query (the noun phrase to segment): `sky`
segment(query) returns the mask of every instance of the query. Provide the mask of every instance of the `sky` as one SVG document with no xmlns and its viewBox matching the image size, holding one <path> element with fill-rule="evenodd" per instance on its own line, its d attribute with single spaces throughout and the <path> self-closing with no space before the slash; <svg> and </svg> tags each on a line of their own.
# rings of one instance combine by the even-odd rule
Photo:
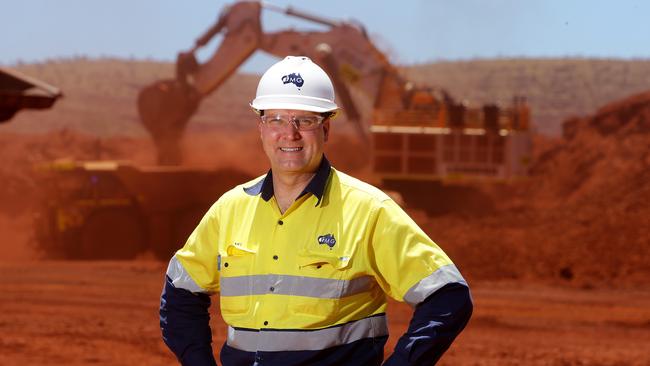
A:
<svg viewBox="0 0 650 366">
<path fill-rule="evenodd" d="M 363 24 L 377 46 L 389 55 L 391 61 L 401 66 L 445 60 L 462 60 L 482 58 L 542 57 L 546 58 L 583 57 L 636 59 L 650 59 L 650 1 L 634 0 L 426 0 L 373 1 L 364 0 L 268 0 L 275 5 L 294 8 L 332 19 L 357 21 Z M 109 57 L 174 61 L 177 52 L 191 48 L 198 37 L 215 22 L 222 7 L 233 1 L 199 0 L 30 0 L 17 1 L 3 0 L 0 15 L 0 65 L 10 66 L 22 62 L 32 63 L 54 59 L 78 57 Z M 282 14 L 266 11 L 261 19 L 265 30 L 272 31 L 293 27 L 297 29 L 324 29 Z M 262 73 L 275 59 L 258 52 L 239 69 L 245 72 Z M 199 53 L 199 58 L 204 59 L 217 48 L 218 38 Z"/>
</svg>

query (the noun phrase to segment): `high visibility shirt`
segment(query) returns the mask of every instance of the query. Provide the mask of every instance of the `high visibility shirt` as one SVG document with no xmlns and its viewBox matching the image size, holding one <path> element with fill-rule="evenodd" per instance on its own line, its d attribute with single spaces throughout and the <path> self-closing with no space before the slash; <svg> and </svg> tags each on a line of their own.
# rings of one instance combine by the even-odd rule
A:
<svg viewBox="0 0 650 366">
<path fill-rule="evenodd" d="M 227 340 L 222 353 L 244 352 L 257 354 L 271 352 L 320 351 L 388 336 L 385 294 L 415 306 L 440 289 L 451 284 L 468 285 L 449 258 L 392 199 L 378 189 L 336 170 L 324 157 L 317 172 L 305 190 L 286 212 L 281 213 L 273 195 L 272 173 L 236 187 L 222 196 L 207 212 L 182 249 L 175 254 L 168 267 L 167 275 L 174 287 L 197 293 L 220 293 L 221 315 L 229 327 Z"/>
</svg>

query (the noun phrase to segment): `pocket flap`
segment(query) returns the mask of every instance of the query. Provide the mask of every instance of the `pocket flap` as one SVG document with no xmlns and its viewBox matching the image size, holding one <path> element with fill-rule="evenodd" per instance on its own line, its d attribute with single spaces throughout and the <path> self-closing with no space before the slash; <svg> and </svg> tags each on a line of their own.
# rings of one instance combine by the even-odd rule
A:
<svg viewBox="0 0 650 366">
<path fill-rule="evenodd" d="M 350 261 L 350 256 L 329 256 L 320 254 L 322 255 L 302 255 L 298 257 L 298 264 L 300 268 L 311 266 L 315 266 L 324 264 L 328 264 L 337 269 L 341 269 L 345 268 L 349 265 Z"/>
<path fill-rule="evenodd" d="M 240 256 L 252 254 L 256 254 L 257 250 L 237 245 L 229 245 L 226 250 L 226 255 L 229 256 Z"/>
</svg>

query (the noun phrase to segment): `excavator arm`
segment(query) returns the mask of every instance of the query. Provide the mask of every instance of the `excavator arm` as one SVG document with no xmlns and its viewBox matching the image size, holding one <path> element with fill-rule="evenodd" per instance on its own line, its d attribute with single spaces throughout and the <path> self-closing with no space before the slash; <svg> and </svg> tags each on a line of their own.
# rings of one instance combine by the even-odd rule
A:
<svg viewBox="0 0 650 366">
<path fill-rule="evenodd" d="M 198 39 L 194 47 L 188 52 L 180 53 L 177 62 L 177 79 L 193 86 L 201 96 L 206 96 L 222 85 L 239 67 L 245 61 L 259 48 L 262 33 L 260 20 L 261 12 L 261 4 L 257 2 L 241 2 L 231 5 L 223 10 L 217 23 Z M 199 48 L 204 47 L 213 37 L 223 32 L 223 39 L 218 48 L 206 63 L 200 64 L 196 61 L 194 54 Z"/>
<path fill-rule="evenodd" d="M 158 165 L 179 165 L 182 161 L 180 142 L 190 117 L 195 113 L 202 99 L 220 86 L 258 48 L 261 31 L 260 18 L 261 4 L 257 2 L 240 2 L 224 8 L 216 24 L 203 34 L 189 51 L 179 53 L 176 64 L 176 78 L 157 81 L 141 90 L 137 101 L 140 120 L 151 135 L 157 150 Z M 195 59 L 195 52 L 206 45 L 212 38 L 221 33 L 225 36 L 219 47 L 209 60 L 202 64 Z"/>
</svg>

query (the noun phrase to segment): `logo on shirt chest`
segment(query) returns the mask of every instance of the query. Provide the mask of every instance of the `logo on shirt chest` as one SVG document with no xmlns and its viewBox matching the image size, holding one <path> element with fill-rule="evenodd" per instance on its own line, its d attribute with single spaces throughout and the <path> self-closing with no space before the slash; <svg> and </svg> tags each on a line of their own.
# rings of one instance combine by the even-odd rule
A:
<svg viewBox="0 0 650 366">
<path fill-rule="evenodd" d="M 330 249 L 331 250 L 334 246 L 336 244 L 336 240 L 334 236 L 331 234 L 325 234 L 327 235 L 322 235 L 318 237 L 318 241 L 319 245 L 327 245 Z"/>
</svg>

